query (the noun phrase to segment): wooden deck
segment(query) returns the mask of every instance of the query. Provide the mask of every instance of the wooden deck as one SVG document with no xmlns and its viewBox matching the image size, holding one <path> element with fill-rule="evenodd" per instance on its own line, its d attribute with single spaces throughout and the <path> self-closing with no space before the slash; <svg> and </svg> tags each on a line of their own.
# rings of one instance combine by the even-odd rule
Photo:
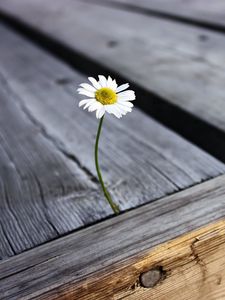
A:
<svg viewBox="0 0 225 300">
<path fill-rule="evenodd" d="M 170 0 L 166 1 L 146 0 L 135 1 L 131 0 L 44 0 L 0 0 L 0 247 L 0 299 L 61 299 L 102 300 L 107 299 L 152 300 L 225 300 L 225 294 L 225 237 L 225 66 L 225 1 L 192 1 Z M 114 217 L 99 187 L 93 159 L 93 145 L 98 123 L 94 115 L 78 108 L 79 98 L 75 90 L 80 83 L 97 74 L 111 75 L 121 82 L 130 82 L 137 95 L 136 107 L 133 112 L 119 121 L 107 115 L 100 144 L 102 169 L 109 189 L 115 201 L 122 208 L 122 214 Z"/>
</svg>

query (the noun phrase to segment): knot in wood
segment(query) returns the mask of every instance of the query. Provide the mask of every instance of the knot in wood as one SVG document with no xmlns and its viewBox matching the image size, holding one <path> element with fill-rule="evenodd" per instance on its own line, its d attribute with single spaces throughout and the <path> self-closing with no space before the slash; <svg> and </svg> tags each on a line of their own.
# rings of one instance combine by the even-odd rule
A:
<svg viewBox="0 0 225 300">
<path fill-rule="evenodd" d="M 162 268 L 163 267 L 159 267 L 150 270 L 146 272 L 141 274 L 140 277 L 140 282 L 141 286 L 147 288 L 151 288 L 153 287 L 160 281 L 164 278 L 164 273 L 165 273 Z"/>
</svg>

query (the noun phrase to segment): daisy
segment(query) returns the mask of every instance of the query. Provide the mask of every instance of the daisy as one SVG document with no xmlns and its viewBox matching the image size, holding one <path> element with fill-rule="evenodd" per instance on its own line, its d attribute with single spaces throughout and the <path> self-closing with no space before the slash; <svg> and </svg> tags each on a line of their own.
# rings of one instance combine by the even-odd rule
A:
<svg viewBox="0 0 225 300">
<path fill-rule="evenodd" d="M 118 118 L 120 118 L 128 112 L 132 112 L 133 103 L 129 102 L 135 100 L 135 93 L 131 90 L 127 90 L 130 84 L 126 83 L 118 86 L 115 79 L 114 81 L 109 75 L 108 79 L 102 75 L 97 76 L 99 78 L 98 82 L 95 78 L 91 77 L 88 78 L 91 84 L 85 83 L 80 84 L 80 88 L 77 90 L 79 94 L 89 97 L 88 99 L 81 100 L 79 103 L 79 107 L 86 109 L 91 112 L 96 111 L 96 115 L 97 119 L 101 119 L 104 115 L 106 111 L 107 112 L 114 115 Z"/>
<path fill-rule="evenodd" d="M 120 118 L 128 112 L 132 112 L 133 103 L 129 102 L 135 100 L 135 93 L 131 90 L 127 90 L 129 86 L 128 83 L 118 86 L 115 80 L 114 80 L 108 75 L 108 79 L 100 74 L 98 82 L 95 78 L 91 77 L 88 78 L 91 84 L 85 83 L 80 84 L 81 87 L 77 90 L 79 94 L 89 97 L 89 99 L 84 99 L 79 102 L 79 107 L 86 109 L 91 112 L 96 110 L 96 115 L 97 119 L 100 119 L 97 132 L 95 146 L 95 164 L 98 177 L 100 183 L 105 197 L 112 209 L 115 214 L 119 214 L 120 210 L 118 205 L 114 202 L 109 192 L 104 183 L 99 165 L 98 158 L 98 150 L 99 140 L 105 112 L 107 112 L 114 115 L 118 118 Z"/>
</svg>

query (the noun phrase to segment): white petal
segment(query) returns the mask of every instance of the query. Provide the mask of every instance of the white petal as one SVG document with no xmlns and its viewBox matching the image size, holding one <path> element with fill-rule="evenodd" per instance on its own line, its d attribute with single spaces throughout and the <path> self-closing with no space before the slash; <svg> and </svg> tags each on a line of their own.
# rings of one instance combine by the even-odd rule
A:
<svg viewBox="0 0 225 300">
<path fill-rule="evenodd" d="M 96 111 L 96 115 L 97 119 L 99 119 L 104 115 L 105 111 L 105 107 L 103 106 Z"/>
<path fill-rule="evenodd" d="M 89 112 L 92 112 L 102 107 L 102 104 L 101 103 L 96 101 L 96 102 L 90 105 L 88 109 Z"/>
<path fill-rule="evenodd" d="M 94 99 L 92 100 L 91 98 L 90 100 L 83 108 L 84 110 L 94 103 L 97 101 Z"/>
<path fill-rule="evenodd" d="M 80 107 L 86 104 L 91 101 L 95 100 L 96 99 L 88 98 L 90 99 L 85 99 L 80 101 L 78 106 Z"/>
<path fill-rule="evenodd" d="M 114 108 L 114 115 L 118 117 L 119 118 L 121 118 L 123 114 L 122 109 L 121 111 L 117 105 L 115 105 Z"/>
<path fill-rule="evenodd" d="M 115 104 L 117 110 L 118 109 L 121 113 L 122 114 L 124 115 L 128 113 L 126 112 L 131 112 L 132 110 L 132 108 L 130 107 L 124 106 L 123 103 L 116 102 L 118 103 Z"/>
<path fill-rule="evenodd" d="M 86 83 L 84 83 L 80 84 L 81 87 L 88 91 L 95 92 L 96 90 L 96 88 L 92 86 L 91 85 Z"/>
<path fill-rule="evenodd" d="M 132 101 L 135 100 L 135 97 L 132 97 L 132 98 L 129 96 L 124 96 L 122 97 L 118 97 L 118 101 L 119 100 L 122 102 Z"/>
<path fill-rule="evenodd" d="M 102 75 L 98 75 L 99 79 L 99 84 L 100 82 L 101 87 L 107 87 L 107 81 L 106 77 Z"/>
<path fill-rule="evenodd" d="M 96 118 L 99 119 L 101 119 L 99 117 L 99 113 L 100 109 L 97 109 L 96 112 Z"/>
<path fill-rule="evenodd" d="M 132 90 L 125 90 L 127 91 L 123 91 L 117 94 L 121 96 L 127 95 L 126 96 L 130 95 L 131 96 L 135 95 L 134 91 Z"/>
<path fill-rule="evenodd" d="M 127 107 L 122 105 L 118 103 L 119 104 L 117 104 L 120 109 L 121 110 L 123 110 L 121 111 L 128 113 L 126 112 L 131 112 L 132 110 L 132 108 L 131 107 Z"/>
<path fill-rule="evenodd" d="M 115 80 L 112 80 L 112 79 L 109 75 L 108 80 L 108 84 L 107 82 L 108 87 L 115 91 L 116 93 L 117 88 L 117 84 Z"/>
<path fill-rule="evenodd" d="M 113 109 L 113 105 L 105 105 L 104 108 L 105 106 L 105 111 L 109 113 L 110 114 L 112 114 L 114 110 Z"/>
<path fill-rule="evenodd" d="M 93 85 L 96 89 L 100 89 L 101 87 L 101 86 L 98 81 L 94 78 L 92 77 L 88 77 L 89 80 Z"/>
<path fill-rule="evenodd" d="M 117 103 L 124 106 L 132 108 L 134 106 L 131 102 L 127 101 L 125 101 L 118 99 Z"/>
<path fill-rule="evenodd" d="M 99 111 L 99 118 L 101 118 L 105 113 L 105 107 L 103 106 Z"/>
<path fill-rule="evenodd" d="M 116 91 L 118 84 L 117 86 L 116 80 L 113 80 L 112 83 L 112 87 L 114 91 Z"/>
<path fill-rule="evenodd" d="M 122 117 L 121 116 L 121 113 L 119 112 L 118 111 L 115 107 L 115 105 L 105 105 L 105 109 L 109 114 L 113 114 L 118 118 Z"/>
<path fill-rule="evenodd" d="M 80 88 L 79 90 L 78 88 L 78 93 L 89 97 L 94 98 L 95 97 L 95 93 L 93 92 L 88 91 L 82 88 Z"/>
<path fill-rule="evenodd" d="M 125 91 L 118 94 L 117 93 L 118 99 L 118 100 L 125 101 L 130 101 L 135 100 L 136 96 L 135 98 L 135 94 L 134 92 L 130 90 L 131 91 Z"/>
<path fill-rule="evenodd" d="M 117 104 L 116 103 L 115 108 L 121 115 L 125 115 L 128 111 L 122 107 L 121 107 Z"/>
<path fill-rule="evenodd" d="M 128 88 L 129 86 L 129 84 L 127 83 L 125 84 L 123 84 L 119 86 L 116 90 L 117 93 L 122 91 Z"/>
<path fill-rule="evenodd" d="M 109 76 L 108 75 L 107 83 L 107 87 L 111 87 L 112 82 L 112 78 Z"/>
</svg>

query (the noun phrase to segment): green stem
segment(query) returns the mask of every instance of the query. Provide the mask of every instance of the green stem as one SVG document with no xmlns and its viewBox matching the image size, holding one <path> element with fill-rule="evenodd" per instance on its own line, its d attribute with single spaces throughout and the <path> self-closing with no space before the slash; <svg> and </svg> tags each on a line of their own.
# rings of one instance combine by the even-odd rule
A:
<svg viewBox="0 0 225 300">
<path fill-rule="evenodd" d="M 100 120 L 97 133 L 95 145 L 95 164 L 98 176 L 99 181 L 101 185 L 103 192 L 108 202 L 115 214 L 119 214 L 120 211 L 118 206 L 116 205 L 112 199 L 110 194 L 104 184 L 101 173 L 99 166 L 98 159 L 98 147 L 99 141 L 102 125 L 104 119 L 104 115 Z"/>
</svg>

